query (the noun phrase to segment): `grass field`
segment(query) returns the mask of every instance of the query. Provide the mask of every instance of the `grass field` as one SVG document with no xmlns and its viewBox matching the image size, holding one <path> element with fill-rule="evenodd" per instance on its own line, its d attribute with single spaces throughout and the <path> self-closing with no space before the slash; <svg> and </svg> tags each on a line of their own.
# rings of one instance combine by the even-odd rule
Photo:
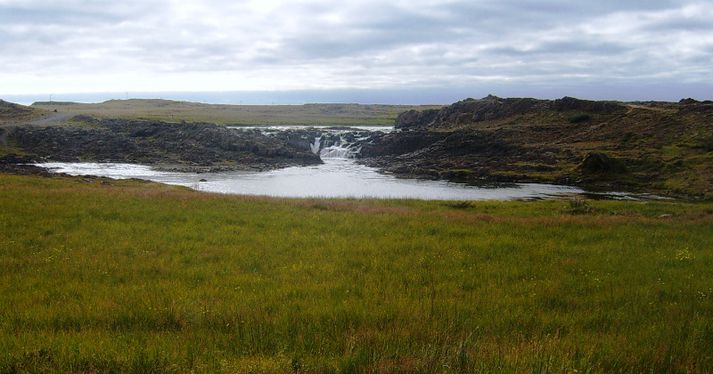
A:
<svg viewBox="0 0 713 374">
<path fill-rule="evenodd" d="M 704 372 L 713 369 L 713 203 L 641 202 L 588 202 L 592 209 L 571 210 L 567 201 L 453 203 L 413 201 L 297 200 L 221 196 L 143 182 L 0 175 L 0 372 L 74 371 L 97 372 L 195 371 L 200 372 L 463 372 L 481 371 L 592 372 Z"/>
<path fill-rule="evenodd" d="M 233 125 L 333 125 L 338 126 L 359 125 L 392 126 L 397 115 L 402 112 L 412 109 L 420 110 L 441 107 L 436 106 L 372 105 L 344 104 L 271 105 L 221 105 L 161 100 L 148 100 L 133 99 L 129 100 L 113 100 L 98 104 L 54 103 L 44 102 L 35 104 L 31 107 L 64 113 L 81 114 L 107 118 L 142 119 L 170 121 L 206 122 Z"/>
</svg>

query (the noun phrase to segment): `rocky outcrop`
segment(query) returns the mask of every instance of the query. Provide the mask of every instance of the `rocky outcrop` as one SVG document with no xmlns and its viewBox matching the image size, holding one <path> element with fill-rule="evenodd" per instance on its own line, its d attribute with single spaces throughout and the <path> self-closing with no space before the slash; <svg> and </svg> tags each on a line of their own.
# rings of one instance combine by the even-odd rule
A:
<svg viewBox="0 0 713 374">
<path fill-rule="evenodd" d="M 360 162 L 401 176 L 440 179 L 478 184 L 490 182 L 509 182 L 521 180 L 523 173 L 517 166 L 508 167 L 522 160 L 528 159 L 535 163 L 545 164 L 554 161 L 552 154 L 545 152 L 536 152 L 511 143 L 501 134 L 468 129 L 449 132 L 436 132 L 424 130 L 418 130 L 374 136 L 362 148 Z M 496 175 L 495 171 L 508 171 L 514 173 L 510 175 L 503 173 Z"/>
<path fill-rule="evenodd" d="M 411 111 L 403 113 L 397 117 L 395 125 L 397 129 L 408 130 L 430 128 L 450 128 L 461 127 L 475 123 L 501 120 L 533 113 L 560 112 L 603 114 L 623 113 L 626 109 L 624 105 L 614 102 L 582 100 L 570 97 L 554 100 L 543 100 L 528 98 L 501 98 L 490 95 L 482 99 L 478 100 L 469 98 L 455 103 L 439 110 L 430 110 L 421 112 Z"/>
<path fill-rule="evenodd" d="M 361 152 L 360 156 L 364 158 L 399 155 L 405 154 L 430 147 L 433 144 L 446 138 L 448 133 L 439 133 L 422 130 L 420 131 L 399 132 L 384 134 L 376 134 L 369 138 L 369 140 L 362 143 Z"/>
<path fill-rule="evenodd" d="M 42 159 L 70 162 L 76 161 L 126 162 L 165 166 L 181 170 L 269 169 L 289 166 L 319 164 L 321 159 L 304 148 L 297 147 L 279 139 L 254 132 L 242 132 L 211 124 L 193 123 L 176 124 L 151 121 L 131 121 L 116 119 L 98 121 L 83 119 L 80 126 L 46 127 L 16 127 L 6 135 L 17 147 Z"/>
<path fill-rule="evenodd" d="M 675 103 L 652 102 L 626 103 L 584 100 L 568 97 L 555 100 L 543 100 L 527 98 L 503 98 L 489 96 L 482 99 L 466 99 L 437 110 L 401 113 L 396 122 L 397 132 L 372 137 L 363 145 L 360 162 L 403 176 L 435 178 L 473 183 L 494 182 L 544 182 L 568 184 L 603 190 L 644 191 L 665 194 L 701 197 L 713 190 L 713 170 L 710 166 L 713 132 L 713 103 L 688 99 Z"/>
<path fill-rule="evenodd" d="M 437 109 L 431 109 L 422 111 L 410 110 L 398 115 L 395 121 L 395 128 L 403 130 L 410 129 L 423 128 L 427 127 L 433 123 L 440 111 Z"/>
<path fill-rule="evenodd" d="M 580 171 L 584 174 L 590 175 L 594 174 L 601 175 L 608 175 L 625 173 L 627 170 L 623 161 L 621 160 L 609 157 L 607 154 L 599 152 L 590 152 L 585 157 L 578 167 Z"/>
<path fill-rule="evenodd" d="M 609 114 L 622 113 L 626 111 L 626 106 L 620 103 L 608 101 L 597 101 L 583 100 L 570 97 L 563 97 L 563 98 L 548 102 L 548 109 L 560 112 L 566 112 L 570 111 L 583 112 L 591 114 Z"/>
</svg>

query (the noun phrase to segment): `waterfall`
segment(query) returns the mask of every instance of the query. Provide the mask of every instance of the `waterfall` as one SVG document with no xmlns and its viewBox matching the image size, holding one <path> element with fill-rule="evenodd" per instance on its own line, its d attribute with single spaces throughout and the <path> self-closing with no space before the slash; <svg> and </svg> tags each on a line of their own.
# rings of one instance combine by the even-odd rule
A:
<svg viewBox="0 0 713 374">
<path fill-rule="evenodd" d="M 320 135 L 319 137 L 315 137 L 314 143 L 310 144 L 310 149 L 314 154 L 318 155 L 320 154 L 321 142 L 322 136 Z"/>
<path fill-rule="evenodd" d="M 332 141 L 332 144 L 324 144 L 327 145 L 320 152 L 320 158 L 354 158 L 356 154 L 360 151 L 361 147 L 354 149 L 354 144 L 348 141 L 344 138 L 343 134 L 339 134 L 339 138 Z"/>
<path fill-rule="evenodd" d="M 319 136 L 315 137 L 313 142 L 309 143 L 309 147 L 310 151 L 324 159 L 341 159 L 356 158 L 360 152 L 362 143 L 369 139 L 370 131 L 365 131 L 350 129 L 338 129 L 331 128 L 327 129 L 320 129 Z"/>
<path fill-rule="evenodd" d="M 354 156 L 354 152 L 350 149 L 345 147 L 339 146 L 330 146 L 322 149 L 320 153 L 320 157 L 325 158 L 351 158 Z"/>
</svg>

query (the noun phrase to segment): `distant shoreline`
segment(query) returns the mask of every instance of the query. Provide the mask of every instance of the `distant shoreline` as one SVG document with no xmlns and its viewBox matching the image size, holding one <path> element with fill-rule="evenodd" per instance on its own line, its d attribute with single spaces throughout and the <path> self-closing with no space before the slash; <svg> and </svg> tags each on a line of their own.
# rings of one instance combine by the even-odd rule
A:
<svg viewBox="0 0 713 374">
<path fill-rule="evenodd" d="M 113 100 L 141 99 L 146 100 L 158 99 L 191 102 L 206 104 L 249 105 L 283 105 L 328 104 L 395 105 L 447 105 L 467 97 L 483 97 L 489 94 L 505 97 L 529 97 L 541 99 L 554 99 L 567 95 L 590 100 L 612 100 L 624 102 L 676 102 L 689 96 L 699 100 L 713 99 L 701 90 L 690 89 L 684 96 L 679 97 L 672 93 L 662 96 L 654 90 L 652 94 L 645 97 L 627 94 L 627 90 L 612 90 L 605 95 L 596 92 L 578 91 L 556 92 L 526 88 L 516 89 L 505 87 L 490 88 L 486 87 L 467 87 L 442 89 L 423 87 L 396 89 L 348 89 L 269 91 L 199 91 L 149 92 L 133 91 L 69 93 L 5 94 L 0 94 L 0 99 L 25 105 L 30 105 L 36 102 L 72 102 L 88 104 L 95 104 Z M 615 97 L 611 94 L 616 92 L 620 93 Z"/>
</svg>

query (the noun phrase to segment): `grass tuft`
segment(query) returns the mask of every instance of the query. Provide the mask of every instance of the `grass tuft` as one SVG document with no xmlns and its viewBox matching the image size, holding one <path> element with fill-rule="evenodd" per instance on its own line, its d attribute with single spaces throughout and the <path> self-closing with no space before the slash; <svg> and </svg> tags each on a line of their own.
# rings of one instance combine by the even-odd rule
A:
<svg viewBox="0 0 713 374">
<path fill-rule="evenodd" d="M 578 197 L 574 197 L 576 198 L 569 199 L 567 212 L 571 214 L 589 214 L 594 212 L 594 208 L 591 205 L 588 200 Z"/>
</svg>

